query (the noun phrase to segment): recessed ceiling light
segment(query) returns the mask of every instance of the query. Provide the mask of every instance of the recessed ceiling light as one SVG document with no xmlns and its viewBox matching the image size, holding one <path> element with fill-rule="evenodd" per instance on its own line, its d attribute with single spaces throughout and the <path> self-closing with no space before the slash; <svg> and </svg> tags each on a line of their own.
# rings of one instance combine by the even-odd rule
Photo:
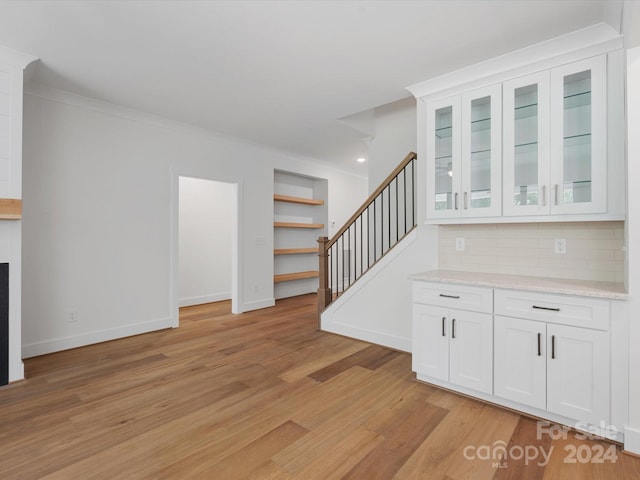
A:
<svg viewBox="0 0 640 480">
<path fill-rule="evenodd" d="M 366 158 L 362 157 L 360 157 L 356 160 L 358 163 L 362 163 L 366 162 Z"/>
</svg>

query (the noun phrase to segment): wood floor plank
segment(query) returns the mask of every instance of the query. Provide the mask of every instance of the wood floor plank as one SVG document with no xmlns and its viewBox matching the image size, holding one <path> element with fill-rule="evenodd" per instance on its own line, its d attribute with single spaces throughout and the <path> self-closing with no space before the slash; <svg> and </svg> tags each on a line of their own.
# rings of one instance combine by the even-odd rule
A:
<svg viewBox="0 0 640 480">
<path fill-rule="evenodd" d="M 348 480 L 365 479 L 390 479 L 396 473 L 413 453 L 419 444 L 425 440 L 446 415 L 447 411 L 439 407 L 427 404 L 423 398 L 408 397 L 406 401 L 396 409 L 397 422 L 395 428 L 390 428 L 387 423 L 383 421 L 381 430 L 385 433 L 385 439 L 345 475 L 343 479 Z"/>
<path fill-rule="evenodd" d="M 227 457 L 221 460 L 211 455 L 207 449 L 202 449 L 194 454 L 190 455 L 162 470 L 155 473 L 153 477 L 170 480 L 177 478 L 185 480 L 191 479 L 214 478 L 230 479 L 249 475 L 258 469 L 276 453 L 305 435 L 308 431 L 294 422 L 288 420 Z"/>
<path fill-rule="evenodd" d="M 392 359 L 401 354 L 376 345 L 372 345 L 316 371 L 309 374 L 310 377 L 321 382 L 333 377 L 338 374 L 354 366 L 359 366 L 373 370 L 383 365 Z"/>
<path fill-rule="evenodd" d="M 640 459 L 619 452 L 616 463 L 567 465 L 563 448 L 607 448 L 611 443 L 573 438 L 552 442 L 555 452 L 545 470 L 510 460 L 508 469 L 500 469 L 484 461 L 465 459 L 464 448 L 470 445 L 492 445 L 499 440 L 510 446 L 547 445 L 533 437 L 533 422 L 514 413 L 416 381 L 411 368 L 411 355 L 317 330 L 315 294 L 278 301 L 275 307 L 238 315 L 230 314 L 230 301 L 182 308 L 179 328 L 159 331 L 25 360 L 26 381 L 0 387 L 0 479 L 147 479 L 168 478 L 308 480 L 351 478 L 412 480 L 511 479 L 610 479 L 637 480 L 640 476 Z"/>
</svg>

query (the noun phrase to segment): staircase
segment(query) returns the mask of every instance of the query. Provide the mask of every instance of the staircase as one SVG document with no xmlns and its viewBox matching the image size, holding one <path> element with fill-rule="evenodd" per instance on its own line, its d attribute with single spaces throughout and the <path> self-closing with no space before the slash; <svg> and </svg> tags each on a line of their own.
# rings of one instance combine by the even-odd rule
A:
<svg viewBox="0 0 640 480">
<path fill-rule="evenodd" d="M 342 295 L 416 227 L 416 153 L 410 152 L 336 234 L 333 238 L 319 237 L 319 268 L 318 317 L 333 302 Z"/>
</svg>

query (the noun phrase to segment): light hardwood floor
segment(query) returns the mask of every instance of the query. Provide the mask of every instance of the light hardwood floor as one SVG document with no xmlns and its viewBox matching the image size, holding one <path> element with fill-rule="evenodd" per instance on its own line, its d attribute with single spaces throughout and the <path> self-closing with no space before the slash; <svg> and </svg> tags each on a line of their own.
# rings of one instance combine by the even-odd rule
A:
<svg viewBox="0 0 640 480">
<path fill-rule="evenodd" d="M 186 308 L 181 311 L 181 327 L 26 360 L 27 381 L 0 388 L 0 479 L 224 479 L 366 479 L 563 479 L 640 479 L 640 459 L 616 451 L 617 461 L 601 463 L 565 463 L 572 449 L 591 456 L 609 448 L 608 443 L 576 439 L 574 433 L 562 440 L 536 439 L 536 422 L 519 415 L 415 381 L 409 355 L 315 330 L 315 294 L 279 301 L 275 308 L 233 316 L 228 302 Z M 498 441 L 516 458 L 523 449 L 553 450 L 547 466 L 537 466 L 541 458 L 528 462 L 509 457 L 499 469 L 494 460 L 467 459 L 475 454 L 495 450 Z"/>
</svg>

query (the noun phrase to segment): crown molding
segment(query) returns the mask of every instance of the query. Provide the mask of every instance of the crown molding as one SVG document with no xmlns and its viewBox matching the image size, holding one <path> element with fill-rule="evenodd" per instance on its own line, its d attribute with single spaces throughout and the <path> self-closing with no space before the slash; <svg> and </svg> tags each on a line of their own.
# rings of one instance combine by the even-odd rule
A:
<svg viewBox="0 0 640 480">
<path fill-rule="evenodd" d="M 14 67 L 18 67 L 24 70 L 28 65 L 35 61 L 39 60 L 39 58 L 29 54 L 25 53 L 0 45 L 0 63 L 2 63 Z"/>
<path fill-rule="evenodd" d="M 505 80 L 507 75 L 512 78 L 551 68 L 577 60 L 623 48 L 623 37 L 616 30 L 606 23 L 600 23 L 518 50 L 406 87 L 415 97 L 429 100 L 437 96 L 453 95 L 477 86 L 480 82 L 484 85 Z"/>
</svg>

